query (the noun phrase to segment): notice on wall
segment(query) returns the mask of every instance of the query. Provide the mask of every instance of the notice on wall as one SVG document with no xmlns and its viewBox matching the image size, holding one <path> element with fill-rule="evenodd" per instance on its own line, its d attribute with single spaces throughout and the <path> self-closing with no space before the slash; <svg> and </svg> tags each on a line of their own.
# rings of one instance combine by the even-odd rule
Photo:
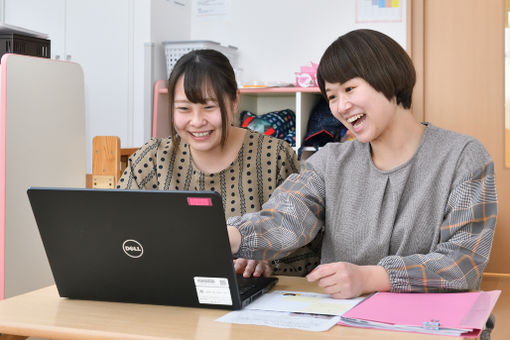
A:
<svg viewBox="0 0 510 340">
<path fill-rule="evenodd" d="M 178 6 L 185 7 L 189 6 L 188 5 L 188 0 L 173 0 L 173 3 Z"/>
<path fill-rule="evenodd" d="M 356 23 L 385 22 L 402 22 L 402 3 L 406 0 L 356 0 Z"/>
<path fill-rule="evenodd" d="M 196 18 L 200 20 L 225 20 L 230 18 L 231 12 L 231 0 L 196 0 L 194 3 L 194 7 L 193 12 Z"/>
</svg>

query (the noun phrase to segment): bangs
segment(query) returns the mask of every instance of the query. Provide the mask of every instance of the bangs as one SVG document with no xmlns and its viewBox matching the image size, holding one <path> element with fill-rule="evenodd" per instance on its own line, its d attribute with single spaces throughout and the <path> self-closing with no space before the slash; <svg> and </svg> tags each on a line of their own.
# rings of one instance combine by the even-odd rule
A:
<svg viewBox="0 0 510 340">
<path fill-rule="evenodd" d="M 341 59 L 345 59 L 346 55 L 342 54 L 341 55 L 335 56 L 335 60 L 330 61 L 326 61 L 322 60 L 319 66 L 317 73 L 318 77 L 321 77 L 322 83 L 326 82 L 331 83 L 343 83 L 349 80 L 358 76 L 358 73 L 351 67 L 344 67 L 345 64 L 352 65 L 351 63 L 347 62 Z"/>
<path fill-rule="evenodd" d="M 184 79 L 184 91 L 186 96 L 190 102 L 204 104 L 211 99 L 218 102 L 218 97 L 219 89 L 215 88 L 210 76 L 206 66 L 202 63 L 193 63 L 189 65 L 188 69 L 184 71 L 183 75 Z"/>
<path fill-rule="evenodd" d="M 317 73 L 321 78 L 324 81 L 331 83 L 343 83 L 353 78 L 360 76 L 357 65 L 359 63 L 353 58 L 352 58 L 350 53 L 346 53 L 344 52 L 351 49 L 343 42 L 339 41 L 337 44 L 327 49 L 320 61 Z M 338 53 L 339 51 L 343 51 L 343 53 Z"/>
<path fill-rule="evenodd" d="M 345 41 L 337 41 L 327 49 L 321 59 L 319 65 L 317 72 L 318 84 L 323 95 L 326 96 L 325 91 L 325 82 L 332 83 L 338 83 L 342 84 L 351 79 L 358 77 L 363 77 L 363 73 L 359 66 L 359 62 L 357 59 L 355 54 L 351 53 L 346 53 L 346 51 L 352 51 L 352 49 Z"/>
</svg>

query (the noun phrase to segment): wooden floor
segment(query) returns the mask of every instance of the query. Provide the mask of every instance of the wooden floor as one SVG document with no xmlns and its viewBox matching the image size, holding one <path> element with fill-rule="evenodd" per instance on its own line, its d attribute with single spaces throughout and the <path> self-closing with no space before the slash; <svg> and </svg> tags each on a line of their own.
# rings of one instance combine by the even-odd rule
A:
<svg viewBox="0 0 510 340">
<path fill-rule="evenodd" d="M 493 311 L 496 320 L 495 327 L 491 335 L 491 340 L 506 340 L 510 339 L 510 276 L 503 277 L 491 276 L 484 276 L 481 286 L 481 289 L 486 291 L 491 290 L 501 290 L 502 292 Z"/>
</svg>

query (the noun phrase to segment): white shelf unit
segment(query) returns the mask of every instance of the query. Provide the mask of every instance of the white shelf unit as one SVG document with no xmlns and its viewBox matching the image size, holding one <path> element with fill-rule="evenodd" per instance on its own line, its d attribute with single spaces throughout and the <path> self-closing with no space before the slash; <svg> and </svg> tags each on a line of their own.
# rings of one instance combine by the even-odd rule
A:
<svg viewBox="0 0 510 340">
<path fill-rule="evenodd" d="M 269 112 L 287 109 L 294 110 L 296 117 L 296 144 L 294 148 L 296 152 L 301 146 L 307 130 L 307 124 L 312 110 L 319 100 L 321 95 L 319 88 L 244 88 L 240 89 L 240 94 L 239 113 L 244 110 L 250 111 L 256 114 L 264 114 Z M 154 101 L 153 124 L 152 137 L 165 137 L 170 135 L 168 113 L 168 94 L 167 83 L 164 79 L 156 82 L 154 90 Z M 303 149 L 306 151 L 316 151 L 313 147 Z M 239 115 L 236 116 L 235 124 L 239 125 Z"/>
<path fill-rule="evenodd" d="M 321 95 L 319 88 L 244 88 L 239 90 L 241 94 L 239 106 L 239 112 L 246 110 L 256 114 L 264 114 L 269 112 L 290 109 L 294 111 L 296 116 L 296 144 L 294 148 L 297 151 L 301 146 L 307 130 L 307 123 L 313 108 L 317 103 Z"/>
</svg>

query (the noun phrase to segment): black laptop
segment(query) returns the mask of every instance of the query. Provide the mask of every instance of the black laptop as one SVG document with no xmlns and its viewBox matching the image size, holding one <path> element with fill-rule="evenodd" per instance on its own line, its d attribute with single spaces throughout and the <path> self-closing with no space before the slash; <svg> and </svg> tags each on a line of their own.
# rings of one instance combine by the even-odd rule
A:
<svg viewBox="0 0 510 340">
<path fill-rule="evenodd" d="M 277 278 L 255 278 L 245 279 L 235 274 L 221 197 L 218 193 L 212 192 L 121 190 L 42 188 L 30 187 L 27 192 L 60 296 L 78 299 L 231 309 L 240 309 L 273 287 Z"/>
</svg>

